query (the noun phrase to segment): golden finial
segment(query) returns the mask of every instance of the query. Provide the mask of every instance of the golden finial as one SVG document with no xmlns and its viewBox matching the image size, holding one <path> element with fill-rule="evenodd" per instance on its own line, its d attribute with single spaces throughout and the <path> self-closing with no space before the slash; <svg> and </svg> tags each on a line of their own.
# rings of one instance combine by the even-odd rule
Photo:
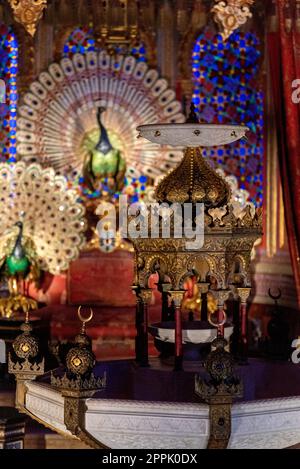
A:
<svg viewBox="0 0 300 469">
<path fill-rule="evenodd" d="M 86 323 L 90 322 L 92 319 L 94 314 L 92 308 L 90 308 L 90 314 L 87 318 L 83 318 L 81 311 L 82 306 L 80 305 L 77 312 L 79 319 L 82 323 L 82 327 L 81 332 L 83 334 L 85 334 L 85 327 Z"/>
<path fill-rule="evenodd" d="M 227 320 L 227 316 L 224 310 L 223 312 L 222 310 L 223 314 L 223 319 L 221 321 L 219 320 L 216 322 L 215 323 L 212 319 L 212 315 L 215 313 L 209 312 L 208 315 L 208 321 L 212 326 L 217 328 L 218 327 L 225 325 L 225 324 Z"/>
<path fill-rule="evenodd" d="M 25 314 L 25 322 L 26 324 L 29 323 L 29 309 L 26 309 Z"/>
</svg>

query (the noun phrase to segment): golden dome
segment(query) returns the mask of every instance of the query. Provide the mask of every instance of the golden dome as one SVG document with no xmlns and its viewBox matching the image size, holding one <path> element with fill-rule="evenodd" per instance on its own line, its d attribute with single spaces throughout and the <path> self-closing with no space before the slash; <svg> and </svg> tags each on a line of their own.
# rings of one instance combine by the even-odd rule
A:
<svg viewBox="0 0 300 469">
<path fill-rule="evenodd" d="M 182 160 L 177 167 L 160 182 L 156 189 L 155 197 L 158 202 L 176 203 L 183 203 L 187 202 L 198 203 L 203 203 L 207 207 L 221 207 L 229 202 L 231 193 L 230 188 L 226 181 L 213 170 L 203 157 L 199 148 L 187 148 L 185 152 Z"/>
</svg>

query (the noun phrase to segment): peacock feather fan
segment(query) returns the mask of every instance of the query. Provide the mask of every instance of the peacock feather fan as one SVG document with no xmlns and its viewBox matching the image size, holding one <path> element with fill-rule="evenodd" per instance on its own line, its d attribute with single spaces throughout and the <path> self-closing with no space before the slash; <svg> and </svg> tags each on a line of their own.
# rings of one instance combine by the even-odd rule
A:
<svg viewBox="0 0 300 469">
<path fill-rule="evenodd" d="M 84 207 L 76 201 L 76 192 L 68 189 L 66 181 L 64 177 L 56 175 L 52 168 L 42 169 L 40 165 L 34 163 L 28 166 L 23 162 L 19 162 L 14 165 L 0 164 L 0 259 L 1 271 L 8 276 L 14 276 L 26 278 L 29 273 L 36 279 L 39 271 L 46 271 L 55 275 L 68 269 L 69 263 L 78 257 L 79 253 L 85 242 L 84 234 L 86 227 L 84 215 Z"/>
<path fill-rule="evenodd" d="M 157 70 L 149 68 L 145 62 L 137 62 L 133 56 L 109 56 L 106 51 L 75 54 L 72 59 L 64 58 L 58 63 L 50 64 L 48 71 L 42 72 L 37 80 L 30 85 L 30 91 L 23 96 L 23 103 L 19 108 L 17 139 L 17 152 L 24 162 L 38 162 L 45 166 L 50 166 L 73 182 L 82 175 L 84 161 L 99 139 L 99 127 L 97 123 L 97 101 L 106 110 L 103 116 L 103 124 L 107 130 L 110 142 L 115 149 L 121 151 L 126 161 L 126 176 L 137 178 L 143 175 L 155 179 L 173 168 L 181 158 L 181 150 L 160 146 L 137 137 L 137 126 L 144 124 L 185 122 L 185 118 L 181 111 L 181 103 L 176 100 L 175 92 L 169 88 L 167 81 L 159 76 Z"/>
</svg>

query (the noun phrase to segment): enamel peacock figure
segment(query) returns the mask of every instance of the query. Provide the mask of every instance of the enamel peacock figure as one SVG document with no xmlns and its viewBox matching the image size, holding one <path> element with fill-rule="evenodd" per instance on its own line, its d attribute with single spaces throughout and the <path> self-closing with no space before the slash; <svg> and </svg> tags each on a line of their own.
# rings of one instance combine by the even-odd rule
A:
<svg viewBox="0 0 300 469">
<path fill-rule="evenodd" d="M 83 172 L 85 181 L 91 190 L 98 189 L 97 182 L 104 182 L 107 178 L 107 184 L 110 189 L 115 191 L 119 191 L 123 188 L 126 169 L 126 163 L 119 150 L 113 147 L 110 140 L 106 129 L 102 122 L 101 115 L 106 109 L 103 107 L 99 106 L 97 110 L 97 120 L 100 132 L 99 140 L 93 149 L 89 153 L 84 164 Z"/>
<path fill-rule="evenodd" d="M 10 290 L 16 292 L 18 280 L 25 279 L 29 272 L 32 265 L 29 259 L 28 254 L 26 255 L 25 248 L 22 243 L 23 231 L 23 224 L 20 220 L 14 224 L 19 231 L 14 245 L 12 250 L 10 254 L 6 256 L 4 264 L 4 271 L 5 275 L 11 283 Z"/>
<path fill-rule="evenodd" d="M 182 158 L 181 149 L 159 145 L 137 137 L 136 127 L 143 124 L 166 123 L 184 123 L 185 119 L 180 102 L 176 100 L 176 92 L 169 87 L 167 80 L 161 77 L 158 71 L 149 67 L 146 62 L 139 61 L 132 56 L 117 55 L 111 56 L 105 49 L 98 52 L 90 51 L 85 54 L 76 54 L 71 58 L 64 57 L 60 62 L 50 64 L 29 87 L 29 91 L 23 95 L 22 105 L 18 106 L 17 133 L 17 151 L 21 160 L 30 163 L 34 161 L 54 168 L 56 172 L 66 176 L 70 183 L 81 186 L 82 178 L 92 191 L 96 190 L 101 192 L 101 179 L 108 179 L 109 192 L 119 191 L 124 181 L 123 176 L 126 162 L 126 177 L 137 179 L 143 176 L 154 180 L 172 169 Z"/>
<path fill-rule="evenodd" d="M 67 270 L 70 262 L 78 257 L 80 250 L 85 243 L 84 233 L 86 229 L 83 206 L 77 202 L 77 194 L 68 188 L 65 178 L 61 176 L 57 176 L 52 168 L 43 169 L 37 164 L 26 165 L 22 161 L 12 165 L 5 163 L 0 163 L 0 274 L 2 282 L 7 281 L 9 293 L 8 298 L 0 298 L 0 316 L 10 317 L 19 312 L 24 312 L 37 307 L 36 301 L 29 297 L 29 287 L 33 282 L 37 287 L 44 271 L 55 275 Z"/>
</svg>

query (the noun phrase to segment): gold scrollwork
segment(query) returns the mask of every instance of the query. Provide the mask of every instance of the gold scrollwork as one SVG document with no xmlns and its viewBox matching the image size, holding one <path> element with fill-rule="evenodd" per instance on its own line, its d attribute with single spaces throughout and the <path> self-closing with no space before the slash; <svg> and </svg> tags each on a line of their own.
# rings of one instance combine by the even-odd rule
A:
<svg viewBox="0 0 300 469">
<path fill-rule="evenodd" d="M 234 30 L 238 29 L 242 25 L 246 23 L 247 19 L 252 17 L 252 14 L 250 10 L 249 6 L 253 4 L 255 0 L 215 0 L 215 5 L 211 8 L 211 12 L 213 13 L 216 23 L 218 23 L 222 30 L 221 33 L 223 40 L 227 40 Z"/>
<path fill-rule="evenodd" d="M 33 37 L 36 31 L 37 25 L 42 16 L 43 11 L 47 6 L 47 0 L 8 0 L 11 7 L 12 8 L 15 21 L 23 25 L 26 31 Z"/>
</svg>

